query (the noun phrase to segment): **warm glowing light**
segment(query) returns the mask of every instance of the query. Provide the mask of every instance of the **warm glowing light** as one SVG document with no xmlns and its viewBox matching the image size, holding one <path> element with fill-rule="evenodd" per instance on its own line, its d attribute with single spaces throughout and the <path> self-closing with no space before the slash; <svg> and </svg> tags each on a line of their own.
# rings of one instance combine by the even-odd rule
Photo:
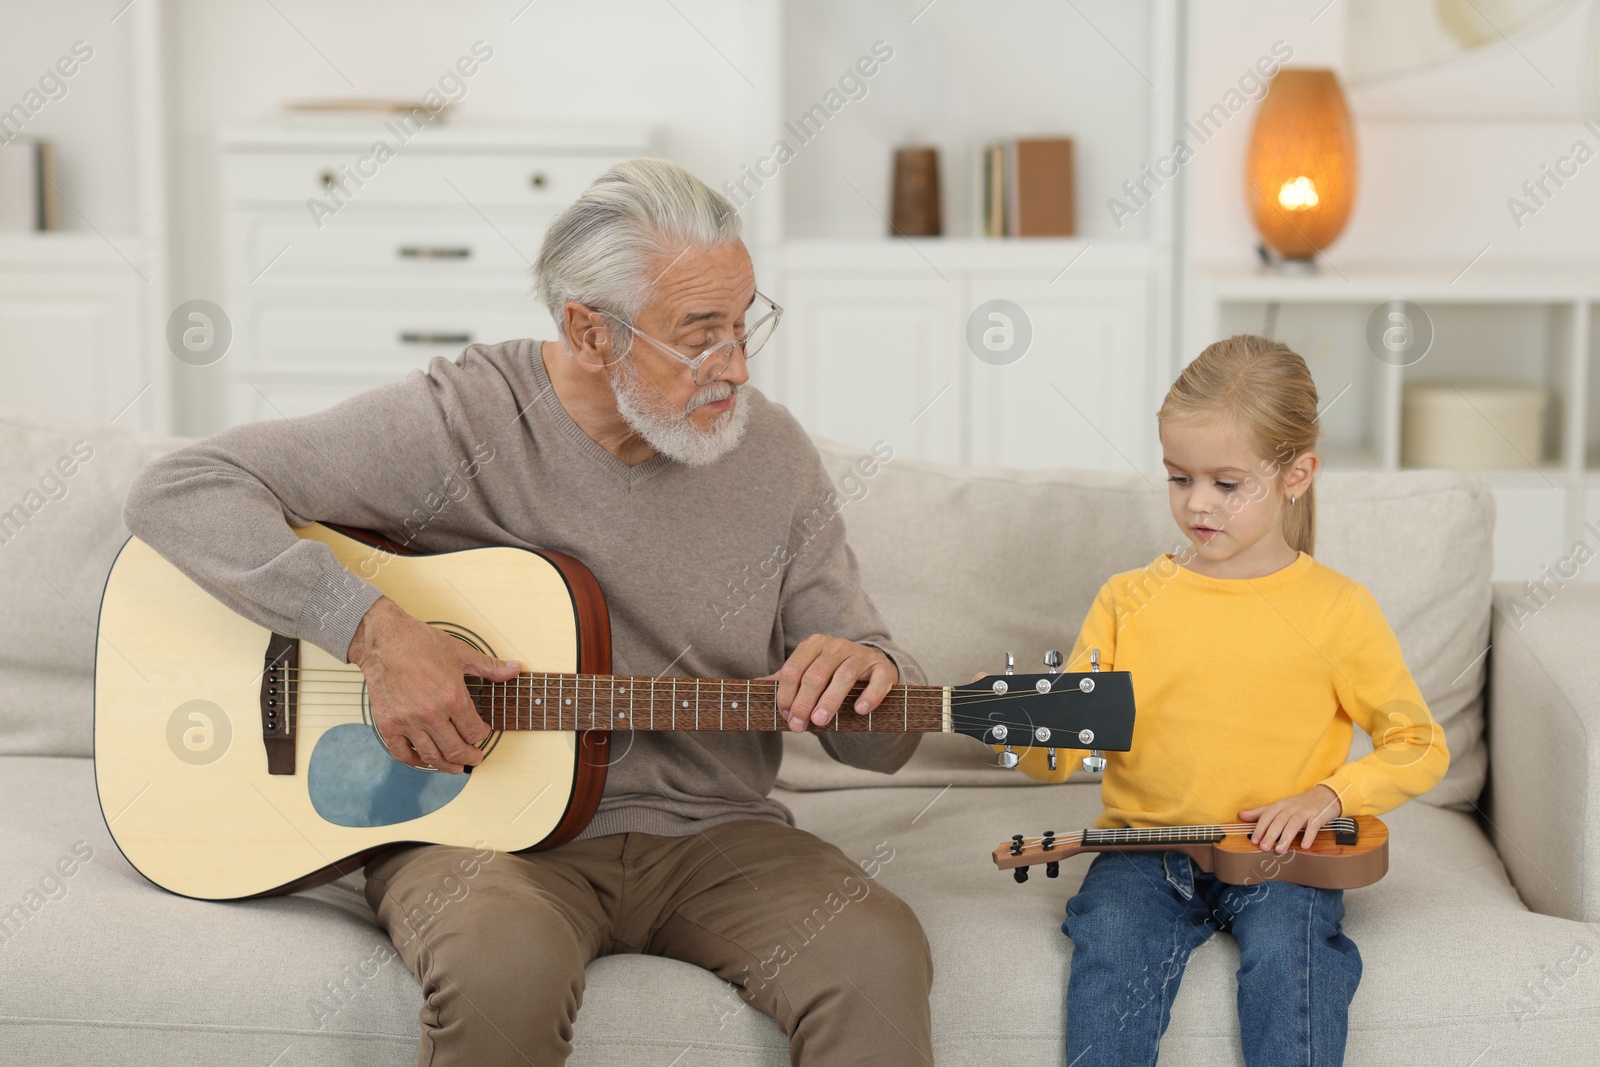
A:
<svg viewBox="0 0 1600 1067">
<path fill-rule="evenodd" d="M 1359 172 L 1352 119 L 1333 71 L 1284 67 L 1274 77 L 1257 113 L 1245 164 L 1244 184 L 1253 222 L 1265 245 L 1287 260 L 1311 260 L 1339 236 L 1352 212 Z"/>
<path fill-rule="evenodd" d="M 1318 205 L 1319 200 L 1314 181 L 1303 175 L 1283 183 L 1278 194 L 1278 201 L 1284 208 L 1295 211 L 1313 208 Z"/>
</svg>

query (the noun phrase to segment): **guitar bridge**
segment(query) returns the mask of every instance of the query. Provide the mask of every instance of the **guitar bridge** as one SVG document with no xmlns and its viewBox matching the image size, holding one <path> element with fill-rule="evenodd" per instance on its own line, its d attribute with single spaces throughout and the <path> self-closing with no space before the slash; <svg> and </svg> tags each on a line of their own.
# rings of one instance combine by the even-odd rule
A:
<svg viewBox="0 0 1600 1067">
<path fill-rule="evenodd" d="M 297 639 L 274 633 L 269 640 L 262 677 L 260 703 L 262 730 L 269 774 L 294 774 L 296 763 L 296 731 L 300 644 Z"/>
</svg>

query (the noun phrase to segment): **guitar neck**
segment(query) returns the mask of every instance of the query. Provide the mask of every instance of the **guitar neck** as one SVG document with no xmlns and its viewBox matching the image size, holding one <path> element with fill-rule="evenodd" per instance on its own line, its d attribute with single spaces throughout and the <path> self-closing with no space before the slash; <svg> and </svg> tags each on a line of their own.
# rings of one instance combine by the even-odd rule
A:
<svg viewBox="0 0 1600 1067">
<path fill-rule="evenodd" d="M 1019 834 L 993 851 L 994 862 L 1002 869 L 1013 869 L 1035 863 L 1058 860 L 1083 852 L 1162 850 L 1188 850 L 1200 846 L 1217 846 L 1226 838 L 1247 836 L 1257 828 L 1252 823 L 1236 823 L 1142 828 L 1086 829 L 1061 835 L 1051 833 L 1039 838 L 1026 838 Z M 1341 816 L 1326 821 L 1321 832 L 1332 835 L 1337 845 L 1354 845 L 1358 838 L 1358 821 L 1355 817 Z"/>
<path fill-rule="evenodd" d="M 789 724 L 777 708 L 777 681 L 767 680 L 600 675 L 528 672 L 506 682 L 471 681 L 468 685 L 481 716 L 493 729 L 556 731 L 621 730 L 722 732 L 788 732 Z M 894 685 L 873 712 L 861 716 L 850 710 L 865 686 L 860 682 L 851 688 L 838 714 L 824 727 L 809 726 L 813 732 L 846 733 L 953 733 L 950 687 L 918 685 Z"/>
</svg>

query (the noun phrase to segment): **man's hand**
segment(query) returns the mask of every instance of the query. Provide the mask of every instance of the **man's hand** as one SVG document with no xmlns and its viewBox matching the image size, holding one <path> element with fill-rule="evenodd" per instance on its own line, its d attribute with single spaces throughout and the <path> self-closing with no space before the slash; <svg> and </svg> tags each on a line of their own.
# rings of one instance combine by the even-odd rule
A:
<svg viewBox="0 0 1600 1067">
<path fill-rule="evenodd" d="M 1301 794 L 1264 806 L 1239 812 L 1241 820 L 1257 824 L 1250 840 L 1264 851 L 1276 851 L 1280 854 L 1286 853 L 1293 844 L 1296 834 L 1303 830 L 1302 847 L 1309 847 L 1320 829 L 1327 821 L 1340 815 L 1342 808 L 1340 799 L 1332 788 L 1319 784 Z"/>
<path fill-rule="evenodd" d="M 853 707 L 857 714 L 868 714 L 878 705 L 899 677 L 895 664 L 879 649 L 839 638 L 813 634 L 801 642 L 779 671 L 767 677 L 778 681 L 777 708 L 785 715 L 793 732 L 804 732 L 810 724 L 825 726 L 840 710 L 852 686 L 864 677 L 868 683 Z"/>
<path fill-rule="evenodd" d="M 463 676 L 468 673 L 493 681 L 506 681 L 519 674 L 519 664 L 488 657 L 407 613 L 386 596 L 377 601 L 360 622 L 348 650 L 350 661 L 358 664 L 367 680 L 374 721 L 394 760 L 412 766 L 430 766 L 456 774 L 484 758 L 476 745 L 491 733 L 467 692 Z"/>
</svg>

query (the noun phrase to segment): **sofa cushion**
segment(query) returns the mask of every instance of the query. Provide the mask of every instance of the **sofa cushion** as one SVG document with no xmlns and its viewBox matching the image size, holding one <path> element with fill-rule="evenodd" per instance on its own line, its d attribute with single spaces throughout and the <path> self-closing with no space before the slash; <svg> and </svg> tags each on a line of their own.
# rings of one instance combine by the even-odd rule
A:
<svg viewBox="0 0 1600 1067">
<path fill-rule="evenodd" d="M 224 903 L 179 898 L 147 883 L 116 851 L 98 810 L 89 759 L 0 756 L 0 850 L 0 1063 L 408 1065 L 415 1064 L 420 987 L 398 961 L 362 897 L 360 876 L 291 897 Z M 1345 929 L 1361 948 L 1366 970 L 1351 1015 L 1350 1065 L 1467 1064 L 1492 1043 L 1497 1063 L 1591 1063 L 1600 997 L 1600 971 L 1583 965 L 1597 950 L 1592 928 L 1526 912 L 1475 820 L 1458 813 L 1411 804 L 1391 816 L 1391 870 L 1381 883 L 1346 894 Z M 929 937 L 935 962 L 934 1037 L 940 1064 L 1061 1063 L 1064 986 L 1072 945 L 1059 931 L 1063 905 L 1087 869 L 1087 856 L 1066 861 L 1056 881 L 1038 870 L 1020 887 L 993 867 L 988 850 L 1011 833 L 1086 826 L 1100 809 L 1092 785 L 1028 789 L 936 788 L 779 794 L 804 827 L 836 842 L 849 856 L 876 860 L 878 882 L 914 907 Z M 780 1067 L 789 1059 L 778 1029 L 709 972 L 664 958 L 613 955 L 590 964 L 571 1067 L 642 1063 Z M 1239 961 L 1231 937 L 1218 936 L 1195 952 L 1177 999 L 1164 1059 L 1207 1067 L 1239 1064 L 1233 973 Z"/>
<path fill-rule="evenodd" d="M 129 535 L 121 520 L 121 506 L 134 476 L 150 460 L 184 441 L 96 423 L 78 423 L 0 408 L 0 599 L 8 609 L 0 615 L 0 754 L 89 755 L 92 751 L 92 678 L 100 600 L 113 558 Z"/>
<path fill-rule="evenodd" d="M 1170 516 L 1164 484 L 1136 473 L 959 468 L 899 458 L 872 468 L 858 466 L 863 450 L 824 441 L 818 447 L 846 502 L 840 513 L 862 568 L 863 585 L 885 617 L 895 638 L 921 662 L 933 684 L 966 683 L 978 670 L 998 671 L 1006 650 L 1015 651 L 1019 670 L 1037 671 L 1047 648 L 1069 651 L 1097 591 L 1109 575 L 1140 566 L 1185 542 Z M 1446 472 L 1323 474 L 1318 481 L 1317 559 L 1367 586 L 1384 610 L 1432 714 L 1444 729 L 1451 754 L 1451 769 L 1426 800 L 1469 808 L 1481 793 L 1487 762 L 1482 738 L 1492 558 L 1493 497 L 1479 479 Z M 963 737 L 928 737 L 909 766 L 892 778 L 841 766 L 826 757 L 812 738 L 788 738 L 780 784 L 796 791 L 876 785 L 933 785 L 1020 776 L 991 770 L 992 753 Z M 1353 755 L 1370 751 L 1370 741 L 1358 731 Z"/>
</svg>

